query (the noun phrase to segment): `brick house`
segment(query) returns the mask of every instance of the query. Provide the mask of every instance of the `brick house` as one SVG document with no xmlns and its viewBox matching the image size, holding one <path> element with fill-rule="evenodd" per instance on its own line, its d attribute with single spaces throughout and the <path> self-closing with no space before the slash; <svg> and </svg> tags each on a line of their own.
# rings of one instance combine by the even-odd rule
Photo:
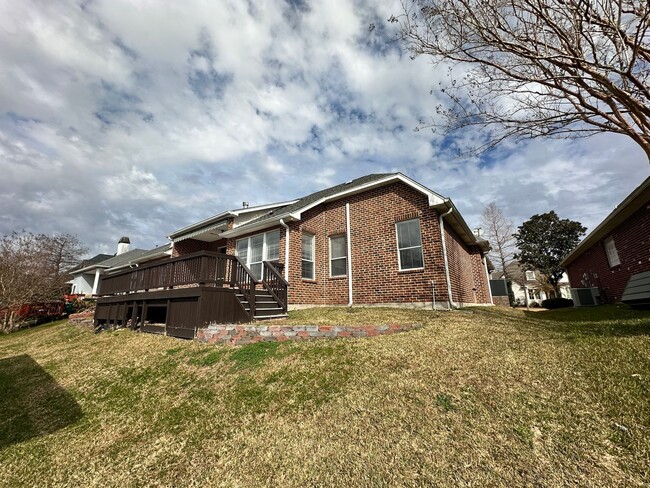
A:
<svg viewBox="0 0 650 488">
<path fill-rule="evenodd" d="M 218 282 L 227 288 L 233 288 L 249 319 L 281 315 L 289 308 L 326 305 L 378 305 L 445 308 L 479 304 L 491 304 L 486 259 L 489 243 L 473 234 L 450 199 L 442 196 L 400 173 L 369 175 L 290 201 L 226 211 L 173 232 L 169 237 L 173 244 L 173 262 L 204 253 L 203 259 L 230 259 L 229 263 L 213 265 L 229 274 Z M 252 284 L 234 283 L 245 278 Z M 235 320 L 245 320 L 236 314 Z"/>
<path fill-rule="evenodd" d="M 598 288 L 603 302 L 613 303 L 622 301 L 626 287 L 632 277 L 650 271 L 650 176 L 624 200 L 563 260 L 562 264 L 567 270 L 572 288 Z"/>
</svg>

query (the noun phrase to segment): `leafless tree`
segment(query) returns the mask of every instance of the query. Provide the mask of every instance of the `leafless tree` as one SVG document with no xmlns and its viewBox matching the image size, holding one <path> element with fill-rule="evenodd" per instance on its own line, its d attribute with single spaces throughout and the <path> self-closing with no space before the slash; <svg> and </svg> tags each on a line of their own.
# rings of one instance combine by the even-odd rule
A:
<svg viewBox="0 0 650 488">
<path fill-rule="evenodd" d="M 409 2 L 404 1 L 402 14 L 388 19 L 399 24 L 399 36 L 413 56 L 430 56 L 434 64 L 449 63 L 448 82 L 441 84 L 440 90 L 451 101 L 437 106 L 438 117 L 431 121 L 421 121 L 423 125 L 453 133 L 465 128 L 483 128 L 480 141 L 473 148 L 485 151 L 506 138 L 520 139 L 547 136 L 571 138 L 582 137 L 601 132 L 611 132 L 629 136 L 642 148 L 650 161 L 650 4 L 647 0 L 416 0 Z"/>
<path fill-rule="evenodd" d="M 66 234 L 50 236 L 25 232 L 14 233 L 0 237 L 0 320 L 0 331 L 10 332 L 17 324 L 15 315 L 18 309 L 28 303 L 39 302 L 62 298 L 68 276 L 66 271 L 77 263 L 86 250 L 77 237 Z"/>
<path fill-rule="evenodd" d="M 515 229 L 514 224 L 505 217 L 501 209 L 497 206 L 495 202 L 491 202 L 484 209 L 481 220 L 485 238 L 489 241 L 492 247 L 491 253 L 494 259 L 494 263 L 497 270 L 502 271 L 507 279 L 513 278 L 508 273 L 508 265 L 512 262 L 514 253 L 516 249 L 514 235 Z"/>
</svg>

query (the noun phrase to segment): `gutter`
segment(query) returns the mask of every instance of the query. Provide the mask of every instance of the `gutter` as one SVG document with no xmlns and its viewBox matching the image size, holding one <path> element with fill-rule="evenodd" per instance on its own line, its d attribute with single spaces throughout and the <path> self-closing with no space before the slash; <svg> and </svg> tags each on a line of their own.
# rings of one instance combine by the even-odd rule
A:
<svg viewBox="0 0 650 488">
<path fill-rule="evenodd" d="M 448 300 L 450 309 L 458 308 L 457 304 L 453 302 L 452 293 L 449 270 L 447 253 L 446 248 L 446 241 L 444 233 L 444 217 L 451 214 L 453 210 L 453 206 L 450 206 L 447 212 L 443 214 L 439 214 L 439 225 L 441 236 L 443 256 L 445 271 L 446 282 L 448 294 Z M 448 201 L 447 199 L 445 203 Z"/>
</svg>

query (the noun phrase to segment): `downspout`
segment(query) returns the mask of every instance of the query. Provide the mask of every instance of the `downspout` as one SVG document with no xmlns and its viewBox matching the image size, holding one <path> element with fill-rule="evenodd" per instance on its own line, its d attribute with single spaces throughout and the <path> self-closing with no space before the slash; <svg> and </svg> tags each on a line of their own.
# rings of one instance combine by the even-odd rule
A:
<svg viewBox="0 0 650 488">
<path fill-rule="evenodd" d="M 444 233 L 444 217 L 452 213 L 454 207 L 452 207 L 445 213 L 439 215 L 439 225 L 441 234 L 443 257 L 445 270 L 445 274 L 448 294 L 448 298 L 450 309 L 458 308 L 458 305 L 453 302 L 451 285 L 449 271 L 448 260 L 446 246 L 446 241 Z"/>
<path fill-rule="evenodd" d="M 487 266 L 487 262 L 485 256 L 482 256 L 482 258 L 485 269 L 487 280 L 487 286 L 489 295 L 490 303 L 493 304 L 493 297 L 491 292 L 490 279 L 488 270 Z M 507 292 L 507 288 L 506 286 L 506 290 Z"/>
<path fill-rule="evenodd" d="M 290 232 L 289 227 L 284 221 L 284 219 L 280 219 L 279 223 L 284 227 L 285 231 L 285 268 L 284 266 L 285 281 L 289 282 L 289 261 L 290 239 Z"/>
<path fill-rule="evenodd" d="M 351 250 L 350 213 L 350 208 L 349 203 L 346 203 L 346 233 L 347 253 L 348 275 L 348 291 L 349 299 L 348 306 L 352 306 L 353 302 L 352 270 Z"/>
</svg>

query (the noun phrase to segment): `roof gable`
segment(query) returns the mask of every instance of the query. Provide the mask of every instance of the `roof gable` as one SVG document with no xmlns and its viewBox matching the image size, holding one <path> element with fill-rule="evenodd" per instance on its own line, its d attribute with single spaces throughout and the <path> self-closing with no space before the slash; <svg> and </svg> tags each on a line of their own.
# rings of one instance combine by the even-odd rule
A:
<svg viewBox="0 0 650 488">
<path fill-rule="evenodd" d="M 371 174 L 322 190 L 313 193 L 299 199 L 293 203 L 284 207 L 278 208 L 260 217 L 237 228 L 223 233 L 224 237 L 228 237 L 238 235 L 264 227 L 281 219 L 288 220 L 300 220 L 304 212 L 320 204 L 338 199 L 392 183 L 400 181 L 428 196 L 430 206 L 439 205 L 445 203 L 445 198 L 404 175 L 400 173 L 384 173 L 382 174 Z"/>
</svg>

